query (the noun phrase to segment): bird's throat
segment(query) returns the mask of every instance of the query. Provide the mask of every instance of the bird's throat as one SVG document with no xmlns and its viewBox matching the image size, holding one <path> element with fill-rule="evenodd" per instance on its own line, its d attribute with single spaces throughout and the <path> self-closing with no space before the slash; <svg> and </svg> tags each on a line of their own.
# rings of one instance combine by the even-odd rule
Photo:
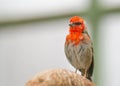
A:
<svg viewBox="0 0 120 86">
<path fill-rule="evenodd" d="M 71 41 L 72 42 L 76 45 L 78 45 L 84 38 L 81 32 L 76 31 L 72 31 L 74 32 L 71 32 L 67 35 L 66 40 L 67 42 Z"/>
</svg>

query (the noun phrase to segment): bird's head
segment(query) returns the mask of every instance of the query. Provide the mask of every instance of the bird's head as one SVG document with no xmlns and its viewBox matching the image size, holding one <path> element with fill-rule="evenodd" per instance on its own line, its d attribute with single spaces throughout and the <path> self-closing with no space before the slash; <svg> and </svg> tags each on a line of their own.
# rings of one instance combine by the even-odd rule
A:
<svg viewBox="0 0 120 86">
<path fill-rule="evenodd" d="M 73 16 L 70 20 L 70 25 L 69 23 L 70 28 L 70 32 L 83 32 L 85 28 L 84 19 L 78 16 Z"/>
</svg>

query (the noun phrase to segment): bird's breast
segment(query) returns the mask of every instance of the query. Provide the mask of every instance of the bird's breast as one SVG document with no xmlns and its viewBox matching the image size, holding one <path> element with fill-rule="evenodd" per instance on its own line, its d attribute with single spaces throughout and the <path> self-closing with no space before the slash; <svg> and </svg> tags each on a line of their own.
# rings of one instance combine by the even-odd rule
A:
<svg viewBox="0 0 120 86">
<path fill-rule="evenodd" d="M 75 43 L 69 40 L 67 44 L 65 44 L 65 51 L 67 58 L 72 65 L 76 68 L 79 69 L 84 68 L 88 65 L 85 63 L 89 63 L 89 62 L 91 58 L 91 52 L 90 54 L 91 51 L 90 46 L 87 44 L 85 44 L 81 42 L 77 45 L 73 44 Z M 90 55 L 87 55 L 88 54 Z"/>
</svg>

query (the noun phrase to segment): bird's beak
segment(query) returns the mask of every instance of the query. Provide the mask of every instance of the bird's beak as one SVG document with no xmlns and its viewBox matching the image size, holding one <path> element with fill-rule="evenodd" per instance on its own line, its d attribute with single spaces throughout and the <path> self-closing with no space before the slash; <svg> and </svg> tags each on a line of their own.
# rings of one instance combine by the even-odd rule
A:
<svg viewBox="0 0 120 86">
<path fill-rule="evenodd" d="M 75 24 L 71 23 L 68 25 L 71 27 L 75 26 Z"/>
</svg>

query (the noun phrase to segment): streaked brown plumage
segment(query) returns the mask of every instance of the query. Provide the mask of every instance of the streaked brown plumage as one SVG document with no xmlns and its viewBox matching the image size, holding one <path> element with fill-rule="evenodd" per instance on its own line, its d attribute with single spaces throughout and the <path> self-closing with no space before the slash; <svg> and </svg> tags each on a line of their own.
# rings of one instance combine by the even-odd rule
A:
<svg viewBox="0 0 120 86">
<path fill-rule="evenodd" d="M 75 16 L 71 18 L 70 21 L 70 26 L 69 33 L 66 38 L 65 47 L 65 53 L 68 60 L 76 69 L 76 70 L 80 70 L 82 75 L 92 81 L 91 77 L 92 77 L 94 63 L 93 60 L 93 48 L 92 43 L 90 39 L 90 36 L 88 35 L 87 28 L 85 26 L 84 21 L 81 17 Z"/>
</svg>

